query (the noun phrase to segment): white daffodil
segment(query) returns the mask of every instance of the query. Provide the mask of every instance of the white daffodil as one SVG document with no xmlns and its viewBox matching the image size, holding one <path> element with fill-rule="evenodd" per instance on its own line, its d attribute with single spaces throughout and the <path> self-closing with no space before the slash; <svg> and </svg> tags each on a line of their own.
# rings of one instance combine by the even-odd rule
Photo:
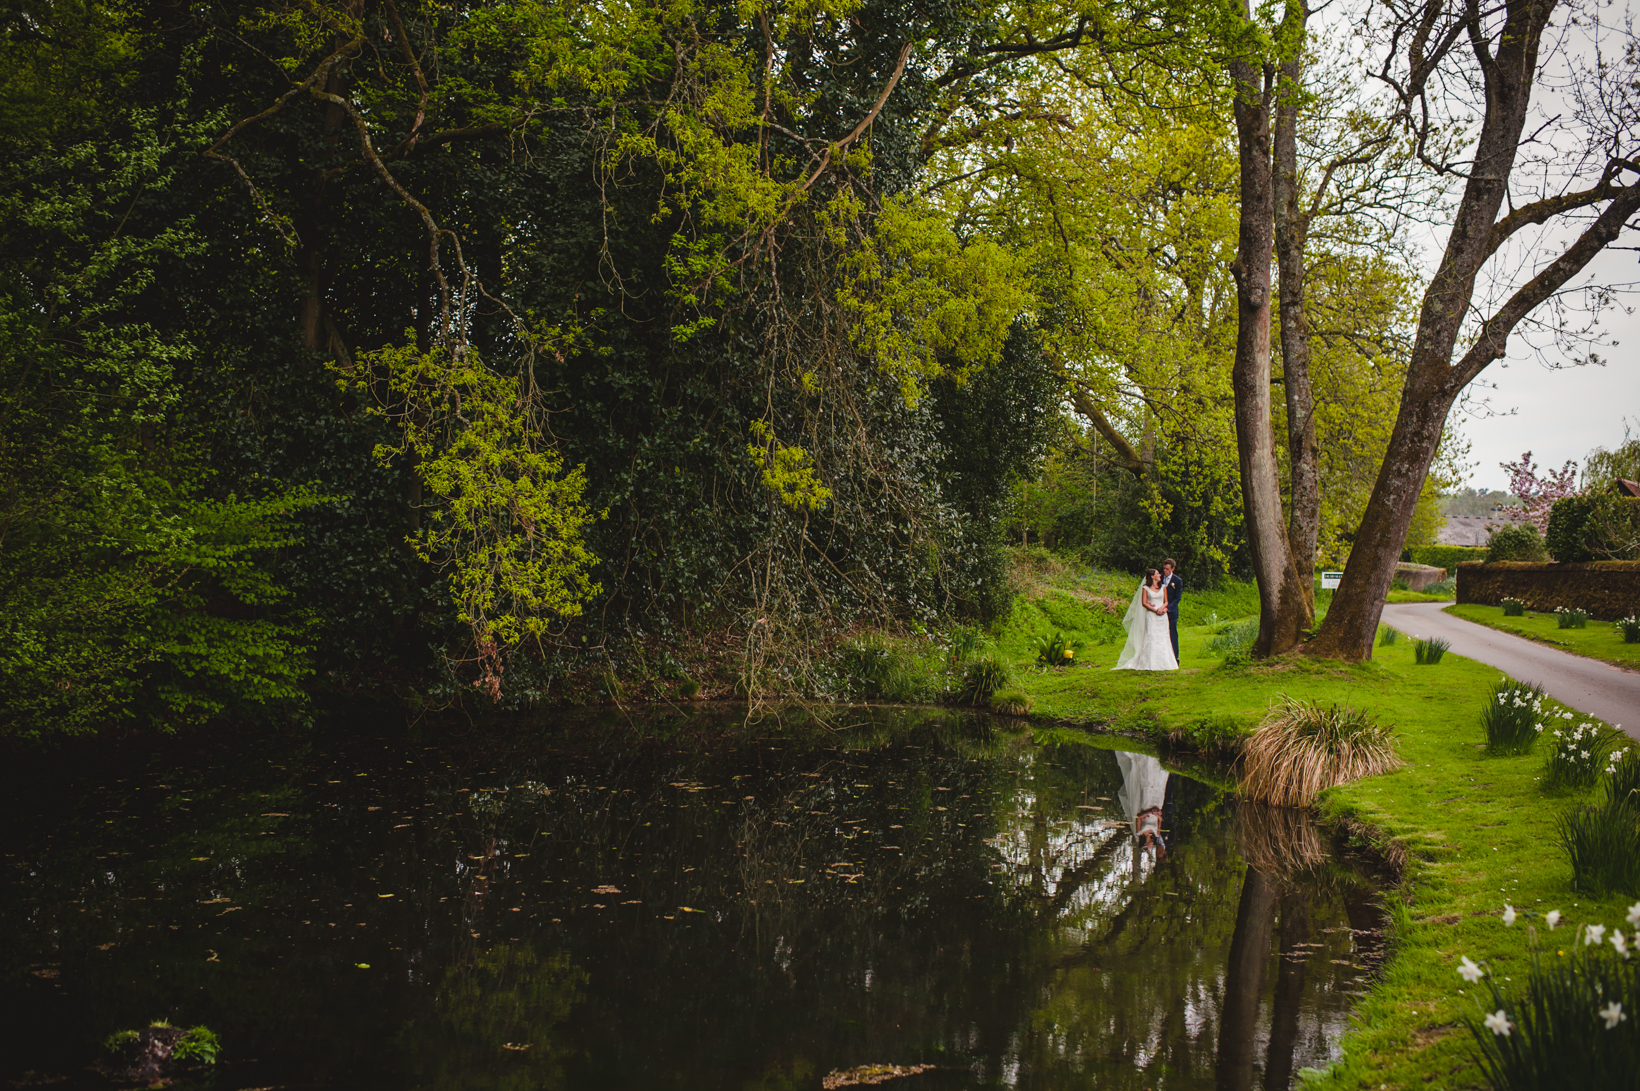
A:
<svg viewBox="0 0 1640 1091">
<path fill-rule="evenodd" d="M 1622 1021 L 1626 1020 L 1627 1016 L 1622 1010 L 1621 1002 L 1613 1001 L 1598 1010 L 1598 1014 L 1605 1022 L 1606 1030 L 1614 1029 Z"/>
<path fill-rule="evenodd" d="M 1602 942 L 1607 926 L 1595 924 L 1586 925 L 1585 938 L 1585 942 L 1586 946 L 1592 946 L 1597 945 Z"/>
<path fill-rule="evenodd" d="M 1457 973 L 1472 985 L 1485 975 L 1485 971 L 1467 956 L 1462 956 Z"/>
<path fill-rule="evenodd" d="M 1501 1036 L 1506 1036 L 1510 1034 L 1511 1025 L 1503 1008 L 1484 1017 L 1484 1025 L 1496 1035 Z"/>
<path fill-rule="evenodd" d="M 1619 955 L 1627 957 L 1628 953 L 1628 946 L 1626 937 L 1619 929 L 1613 928 L 1610 938 L 1610 942 Z"/>
<path fill-rule="evenodd" d="M 1562 915 L 1560 910 L 1552 910 L 1546 914 L 1545 921 L 1548 927 L 1552 932 L 1557 926 Z"/>
<path fill-rule="evenodd" d="M 1638 901 L 1628 908 L 1627 917 L 1627 921 L 1632 925 L 1640 926 L 1640 901 Z"/>
<path fill-rule="evenodd" d="M 1502 920 L 1505 926 L 1512 926 L 1516 919 L 1517 915 L 1516 911 L 1513 906 L 1506 903 L 1505 909 L 1502 915 Z"/>
</svg>

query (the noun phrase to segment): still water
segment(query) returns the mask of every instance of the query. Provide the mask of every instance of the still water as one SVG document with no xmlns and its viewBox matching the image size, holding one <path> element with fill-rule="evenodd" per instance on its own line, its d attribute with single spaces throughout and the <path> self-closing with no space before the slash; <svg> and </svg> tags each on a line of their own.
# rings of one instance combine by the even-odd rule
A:
<svg viewBox="0 0 1640 1091">
<path fill-rule="evenodd" d="M 1298 1068 L 1327 1064 L 1379 954 L 1370 882 L 1295 813 L 1237 804 L 1222 790 L 1077 731 L 1032 731 L 971 715 L 840 711 L 759 717 L 713 712 L 567 717 L 495 731 L 152 745 L 65 760 L 15 762 L 5 774 L 0 1078 L 98 1087 L 87 1068 L 106 1034 L 157 1019 L 210 1026 L 224 1043 L 222 1061 L 202 1084 L 223 1091 L 245 1088 L 612 1089 L 819 1089 L 864 1064 L 930 1065 L 889 1088 L 1288 1088 Z"/>
</svg>

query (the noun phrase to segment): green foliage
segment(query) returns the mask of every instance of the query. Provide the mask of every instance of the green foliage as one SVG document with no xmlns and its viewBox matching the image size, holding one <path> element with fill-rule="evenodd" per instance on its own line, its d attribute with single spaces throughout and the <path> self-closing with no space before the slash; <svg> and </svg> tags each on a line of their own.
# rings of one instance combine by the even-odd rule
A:
<svg viewBox="0 0 1640 1091">
<path fill-rule="evenodd" d="M 891 637 L 880 633 L 872 633 L 845 643 L 836 659 L 842 688 L 847 694 L 895 703 L 921 703 L 935 701 L 947 690 L 947 668 L 944 658 L 933 648 L 916 639 Z"/>
<path fill-rule="evenodd" d="M 1480 547 L 1437 545 L 1424 545 L 1409 548 L 1405 553 L 1405 559 L 1415 563 L 1445 568 L 1450 574 L 1454 573 L 1458 564 L 1471 561 L 1479 561 L 1484 562 L 1487 558 L 1487 549 Z"/>
<path fill-rule="evenodd" d="M 1555 501 L 1551 509 L 1544 539 L 1545 548 L 1552 559 L 1558 562 L 1581 562 L 1595 559 L 1585 540 L 1585 532 L 1592 513 L 1593 497 L 1579 495 L 1563 497 Z"/>
<path fill-rule="evenodd" d="M 977 655 L 962 666 L 961 681 L 958 697 L 964 703 L 977 706 L 989 704 L 995 694 L 1012 683 L 1012 670 L 1006 658 L 994 651 Z"/>
<path fill-rule="evenodd" d="M 1516 561 L 1539 562 L 1547 560 L 1547 552 L 1535 526 L 1530 523 L 1522 522 L 1508 524 L 1492 532 L 1488 540 L 1487 557 L 1488 562 Z"/>
<path fill-rule="evenodd" d="M 1449 578 L 1427 585 L 1422 593 L 1426 595 L 1450 598 L 1455 594 L 1456 582 L 1454 578 Z"/>
<path fill-rule="evenodd" d="M 1256 617 L 1247 619 L 1222 627 L 1208 644 L 1207 649 L 1210 654 L 1221 656 L 1226 666 L 1233 667 L 1245 666 L 1252 661 L 1252 650 L 1259 631 L 1259 622 Z"/>
<path fill-rule="evenodd" d="M 1525 603 L 1518 598 L 1506 597 L 1500 601 L 1503 617 L 1520 617 L 1525 615 Z"/>
<path fill-rule="evenodd" d="M 1529 750 L 1543 729 L 1543 715 L 1542 702 L 1545 695 L 1541 687 L 1505 680 L 1496 684 L 1481 713 L 1481 721 L 1489 752 L 1496 754 L 1521 754 Z"/>
<path fill-rule="evenodd" d="M 588 575 L 595 559 L 584 543 L 584 529 L 595 517 L 583 500 L 586 478 L 582 467 L 565 473 L 562 455 L 543 442 L 543 414 L 527 378 L 497 375 L 469 348 L 457 358 L 445 350 L 422 351 L 390 347 L 362 356 L 345 380 L 362 395 L 382 384 L 390 393 L 386 401 L 403 432 L 399 443 L 377 446 L 378 459 L 410 458 L 429 493 L 436 499 L 423 530 L 411 539 L 418 557 L 447 574 L 459 620 L 468 625 L 483 674 L 479 682 L 495 699 L 500 697 L 501 653 L 529 637 L 541 637 L 552 620 L 580 616 L 584 602 L 602 589 Z"/>
<path fill-rule="evenodd" d="M 104 1041 L 103 1046 L 104 1051 L 110 1054 L 120 1055 L 129 1052 L 138 1042 L 140 1036 L 137 1030 L 127 1029 L 115 1032 L 107 1037 Z"/>
<path fill-rule="evenodd" d="M 1076 654 L 1084 647 L 1083 642 L 1067 639 L 1063 633 L 1055 631 L 1052 635 L 1042 635 L 1035 640 L 1035 664 L 1048 667 L 1059 667 L 1074 666 Z"/>
<path fill-rule="evenodd" d="M 1621 737 L 1615 730 L 1596 721 L 1579 721 L 1570 711 L 1551 718 L 1547 741 L 1551 745 L 1545 760 L 1544 784 L 1549 787 L 1591 788 L 1598 780 L 1616 741 Z"/>
<path fill-rule="evenodd" d="M 1379 630 L 1379 638 L 1378 642 L 1380 647 L 1390 647 L 1395 645 L 1400 634 L 1397 630 L 1390 626 L 1384 625 L 1380 625 Z"/>
<path fill-rule="evenodd" d="M 1022 690 L 1016 688 L 1000 689 L 991 695 L 990 709 L 999 715 L 1016 716 L 1023 716 L 1028 713 L 1030 706 L 1029 696 Z"/>
<path fill-rule="evenodd" d="M 216 1035 L 207 1027 L 200 1025 L 188 1029 L 177 1042 L 172 1052 L 172 1056 L 175 1060 L 183 1062 L 196 1062 L 208 1065 L 215 1063 L 220 1050 L 220 1045 Z"/>
<path fill-rule="evenodd" d="M 1586 611 L 1576 608 L 1556 607 L 1553 612 L 1559 629 L 1583 629 L 1587 627 L 1588 615 Z"/>
<path fill-rule="evenodd" d="M 1640 1070 L 1640 1039 L 1633 1014 L 1612 1023 L 1600 1014 L 1618 1004 L 1620 1013 L 1634 1013 L 1640 1006 L 1640 959 L 1621 956 L 1601 942 L 1586 943 L 1583 936 L 1575 936 L 1552 954 L 1531 943 L 1527 973 L 1513 972 L 1514 983 L 1500 982 L 1489 966 L 1485 978 L 1490 1003 L 1475 1002 L 1480 1015 L 1465 1017 L 1479 1062 L 1492 1091 L 1555 1091 L 1566 1088 L 1612 1091 L 1632 1086 L 1634 1073 Z M 1505 1033 L 1486 1024 L 1484 1017 L 1501 1013 Z"/>
<path fill-rule="evenodd" d="M 1624 644 L 1640 644 L 1640 617 L 1632 615 L 1616 620 L 1613 625 L 1622 633 Z"/>
<path fill-rule="evenodd" d="M 1422 665 L 1433 665 L 1439 663 L 1450 646 L 1449 642 L 1443 639 L 1434 637 L 1414 640 L 1415 663 Z"/>
</svg>

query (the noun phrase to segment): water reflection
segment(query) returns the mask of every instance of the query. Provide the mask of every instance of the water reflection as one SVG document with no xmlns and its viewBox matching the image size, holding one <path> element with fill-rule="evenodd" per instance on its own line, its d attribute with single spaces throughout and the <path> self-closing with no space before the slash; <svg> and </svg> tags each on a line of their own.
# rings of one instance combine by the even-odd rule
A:
<svg viewBox="0 0 1640 1091">
<path fill-rule="evenodd" d="M 86 796 L 67 796 L 38 768 L 17 781 L 5 819 L 13 882 L 0 910 L 7 1006 L 20 1014 L 0 1030 L 7 1068 L 76 1076 L 97 1037 L 157 1016 L 212 1025 L 229 1045 L 230 1085 L 398 1088 L 816 1088 L 827 1072 L 867 1063 L 934 1064 L 905 1087 L 1287 1088 L 1298 1066 L 1326 1063 L 1373 957 L 1369 890 L 1299 814 L 1244 805 L 1144 754 L 1108 752 L 1076 732 L 1031 738 L 975 717 L 903 713 L 843 724 L 793 717 L 751 725 L 683 715 L 641 722 L 559 721 L 497 740 L 358 741 L 292 753 L 125 753 Z"/>
</svg>

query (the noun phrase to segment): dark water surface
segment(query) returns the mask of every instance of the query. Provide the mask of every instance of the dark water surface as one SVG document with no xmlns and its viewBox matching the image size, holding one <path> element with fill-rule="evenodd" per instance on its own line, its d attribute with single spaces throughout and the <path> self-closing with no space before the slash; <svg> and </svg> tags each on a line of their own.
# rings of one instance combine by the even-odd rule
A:
<svg viewBox="0 0 1640 1091">
<path fill-rule="evenodd" d="M 1329 1061 L 1377 952 L 1371 887 L 1296 814 L 1236 804 L 1220 790 L 1071 731 L 1032 732 L 955 714 L 836 712 L 827 726 L 799 713 L 758 721 L 711 712 L 558 718 L 487 735 L 168 744 L 103 752 L 95 764 L 14 760 L 4 775 L 0 1078 L 97 1086 L 87 1067 L 107 1034 L 159 1018 L 216 1030 L 225 1054 L 203 1086 L 239 1088 L 819 1089 L 826 1074 L 872 1063 L 937 1066 L 886 1085 L 906 1091 L 979 1087 L 1139 1089 L 1289 1087 L 1296 1069 Z M 1135 844 L 1134 817 L 1161 830 L 1161 848 Z"/>
</svg>

